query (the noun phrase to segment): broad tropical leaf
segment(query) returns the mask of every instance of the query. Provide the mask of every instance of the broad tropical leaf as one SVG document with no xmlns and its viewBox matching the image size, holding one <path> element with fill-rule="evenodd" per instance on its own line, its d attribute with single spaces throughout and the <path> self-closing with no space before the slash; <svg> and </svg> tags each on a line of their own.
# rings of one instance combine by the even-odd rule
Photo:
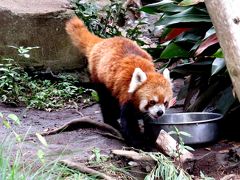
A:
<svg viewBox="0 0 240 180">
<path fill-rule="evenodd" d="M 192 29 L 190 28 L 171 28 L 173 29 L 169 29 L 169 31 L 167 35 L 163 38 L 161 40 L 162 43 L 173 39 L 175 38 L 182 33 L 188 31 Z"/>
<path fill-rule="evenodd" d="M 225 67 L 225 62 L 223 58 L 216 58 L 213 62 L 212 64 L 211 75 L 213 75 L 217 73 Z"/>
<path fill-rule="evenodd" d="M 236 100 L 234 97 L 232 91 L 233 93 L 232 87 L 229 87 L 227 88 L 223 91 L 221 92 L 221 96 L 216 103 L 216 110 L 221 113 L 224 114 L 227 112 Z"/>
<path fill-rule="evenodd" d="M 211 56 L 218 58 L 224 58 L 224 56 L 221 48 L 220 48 Z"/>
<path fill-rule="evenodd" d="M 191 74 L 209 75 L 210 75 L 209 71 L 211 70 L 212 62 L 211 60 L 206 60 L 206 61 L 191 63 L 184 64 L 176 66 L 172 71 L 175 72 L 188 75 Z"/>
<path fill-rule="evenodd" d="M 207 38 L 207 39 L 202 42 L 198 48 L 195 53 L 195 56 L 198 56 L 199 55 L 205 50 L 211 46 L 217 44 L 218 42 L 218 40 L 216 34 L 212 34 L 212 35 Z"/>
<path fill-rule="evenodd" d="M 160 58 L 167 59 L 181 57 L 189 57 L 189 52 L 176 43 L 172 42 L 174 43 L 170 43 L 163 51 L 160 56 Z"/>
<path fill-rule="evenodd" d="M 187 7 L 189 8 L 179 13 L 172 15 L 166 15 L 168 14 L 163 15 L 161 19 L 155 23 L 157 24 L 155 25 L 164 25 L 167 27 L 187 27 L 189 28 L 196 27 L 197 24 L 199 27 L 203 27 L 205 25 L 202 23 L 207 23 L 211 24 L 211 20 L 206 10 L 204 9 L 197 8 L 193 7 Z"/>
<path fill-rule="evenodd" d="M 215 28 L 213 26 L 205 33 L 205 37 L 202 39 L 204 40 L 208 38 L 210 36 L 214 34 L 216 34 Z"/>
<path fill-rule="evenodd" d="M 188 6 L 197 4 L 201 2 L 204 2 L 204 0 L 184 0 L 178 4 L 181 6 Z"/>
</svg>

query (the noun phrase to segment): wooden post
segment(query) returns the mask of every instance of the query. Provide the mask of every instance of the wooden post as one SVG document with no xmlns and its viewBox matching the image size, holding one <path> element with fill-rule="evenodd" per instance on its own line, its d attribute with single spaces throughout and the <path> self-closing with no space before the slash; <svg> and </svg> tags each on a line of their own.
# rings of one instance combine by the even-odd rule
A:
<svg viewBox="0 0 240 180">
<path fill-rule="evenodd" d="M 205 3 L 213 24 L 216 30 L 216 32 L 219 42 L 224 54 L 225 62 L 233 84 L 234 90 L 239 100 L 240 100 L 240 0 L 205 0 Z"/>
</svg>

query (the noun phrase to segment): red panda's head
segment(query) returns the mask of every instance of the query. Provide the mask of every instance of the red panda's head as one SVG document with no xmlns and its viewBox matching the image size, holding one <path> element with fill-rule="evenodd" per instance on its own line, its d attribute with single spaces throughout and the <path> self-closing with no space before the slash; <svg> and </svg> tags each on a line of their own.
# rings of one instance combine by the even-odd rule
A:
<svg viewBox="0 0 240 180">
<path fill-rule="evenodd" d="M 169 103 L 172 99 L 173 94 L 172 89 L 171 82 L 169 74 L 169 70 L 167 69 L 164 70 L 163 74 L 161 74 L 157 72 L 143 72 L 140 68 L 136 68 L 132 76 L 131 82 L 130 83 L 128 92 L 131 93 L 132 99 L 135 106 L 137 108 L 142 112 L 147 113 L 151 118 L 156 119 L 163 115 L 165 113 L 165 109 L 169 107 Z"/>
</svg>

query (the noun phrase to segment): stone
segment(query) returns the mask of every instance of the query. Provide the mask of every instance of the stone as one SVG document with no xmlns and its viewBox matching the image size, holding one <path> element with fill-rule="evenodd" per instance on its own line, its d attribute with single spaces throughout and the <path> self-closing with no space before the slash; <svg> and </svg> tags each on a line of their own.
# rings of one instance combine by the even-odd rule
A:
<svg viewBox="0 0 240 180">
<path fill-rule="evenodd" d="M 0 62 L 3 57 L 8 58 L 12 58 L 17 60 L 24 65 L 36 69 L 46 69 L 50 68 L 53 72 L 58 72 L 64 70 L 80 69 L 86 67 L 86 61 L 76 48 L 73 47 L 65 31 L 65 22 L 72 16 L 74 16 L 74 12 L 71 8 L 70 2 L 67 0 L 43 0 L 39 1 L 33 0 L 0 0 L 0 22 L 1 26 L 0 31 L 0 58 Z M 13 48 L 8 47 L 9 45 L 19 47 L 19 46 L 30 47 L 39 46 L 40 48 L 31 50 L 29 59 L 19 57 L 17 50 Z"/>
</svg>

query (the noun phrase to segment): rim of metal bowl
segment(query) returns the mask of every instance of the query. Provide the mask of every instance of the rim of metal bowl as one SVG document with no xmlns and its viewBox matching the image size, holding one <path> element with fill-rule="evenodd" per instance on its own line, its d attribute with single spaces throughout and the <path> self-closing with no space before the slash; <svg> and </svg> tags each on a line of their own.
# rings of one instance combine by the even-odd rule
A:
<svg viewBox="0 0 240 180">
<path fill-rule="evenodd" d="M 204 123 L 216 121 L 221 120 L 223 117 L 223 115 L 219 113 L 202 112 L 184 112 L 182 113 L 168 113 L 170 114 L 166 113 L 165 115 L 169 115 L 174 114 L 174 115 L 185 114 L 210 114 L 219 116 L 215 118 L 202 120 L 189 122 L 181 122 L 167 123 L 163 123 L 159 121 L 156 121 L 152 120 L 148 122 L 152 124 L 167 125 L 178 125 L 191 124 L 195 124 Z"/>
</svg>

